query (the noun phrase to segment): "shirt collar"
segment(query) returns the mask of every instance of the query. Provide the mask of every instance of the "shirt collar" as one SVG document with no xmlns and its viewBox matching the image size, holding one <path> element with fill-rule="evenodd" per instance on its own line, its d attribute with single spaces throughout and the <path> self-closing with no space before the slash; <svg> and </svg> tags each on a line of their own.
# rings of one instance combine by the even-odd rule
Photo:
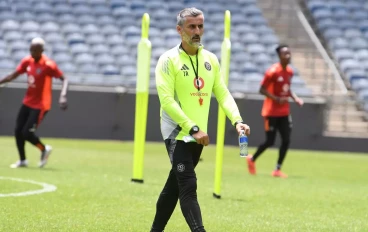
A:
<svg viewBox="0 0 368 232">
<path fill-rule="evenodd" d="M 40 59 L 37 63 L 37 64 L 44 65 L 46 61 L 46 56 L 43 54 L 42 54 Z M 32 59 L 34 63 L 36 63 L 33 57 Z"/>
<path fill-rule="evenodd" d="M 179 53 L 184 53 L 182 52 L 186 53 L 185 52 L 181 46 L 181 43 L 177 45 L 176 48 L 178 49 Z M 198 48 L 198 54 L 202 51 L 203 47 L 203 46 L 201 43 L 200 46 Z"/>
</svg>

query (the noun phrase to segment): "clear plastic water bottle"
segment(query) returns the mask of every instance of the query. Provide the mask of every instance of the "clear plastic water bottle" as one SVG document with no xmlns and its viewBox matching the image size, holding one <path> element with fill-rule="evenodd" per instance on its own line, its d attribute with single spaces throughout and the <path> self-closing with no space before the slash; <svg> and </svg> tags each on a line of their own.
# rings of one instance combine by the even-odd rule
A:
<svg viewBox="0 0 368 232">
<path fill-rule="evenodd" d="M 246 157 L 248 154 L 248 138 L 245 134 L 245 132 L 246 131 L 242 130 L 239 136 L 239 143 L 240 153 L 240 157 Z"/>
</svg>

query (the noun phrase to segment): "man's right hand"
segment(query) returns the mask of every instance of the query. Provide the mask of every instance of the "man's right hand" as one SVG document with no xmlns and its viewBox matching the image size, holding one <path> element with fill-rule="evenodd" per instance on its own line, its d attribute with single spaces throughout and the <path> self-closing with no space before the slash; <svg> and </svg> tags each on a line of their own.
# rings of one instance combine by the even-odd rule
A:
<svg viewBox="0 0 368 232">
<path fill-rule="evenodd" d="M 206 146 L 209 144 L 209 138 L 208 134 L 200 130 L 198 132 L 192 135 L 192 136 L 197 142 L 199 144 Z"/>
</svg>

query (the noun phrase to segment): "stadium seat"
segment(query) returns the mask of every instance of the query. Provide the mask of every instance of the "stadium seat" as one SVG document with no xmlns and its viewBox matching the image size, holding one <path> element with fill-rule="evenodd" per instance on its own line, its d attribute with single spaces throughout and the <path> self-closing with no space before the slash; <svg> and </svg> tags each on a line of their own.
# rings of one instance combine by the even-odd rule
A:
<svg viewBox="0 0 368 232">
<path fill-rule="evenodd" d="M 120 71 L 119 70 L 115 65 L 109 64 L 110 65 L 106 65 L 102 66 L 102 73 L 105 75 L 120 75 Z"/>
<path fill-rule="evenodd" d="M 58 52 L 60 53 L 55 53 L 52 58 L 58 63 L 71 62 L 73 61 L 72 56 L 68 55 L 70 54 L 66 52 Z"/>
<path fill-rule="evenodd" d="M 86 53 L 82 53 L 84 54 L 80 54 L 76 55 L 75 59 L 74 59 L 76 63 L 80 65 L 85 64 L 89 64 L 94 63 L 95 59 L 95 58 L 92 54 Z"/>
<path fill-rule="evenodd" d="M 78 71 L 82 73 L 93 74 L 101 73 L 101 70 L 99 70 L 98 66 L 94 64 L 85 64 L 81 65 L 78 69 Z"/>
<path fill-rule="evenodd" d="M 8 59 L 0 59 L 0 69 L 14 69 L 16 65 L 17 64 L 13 61 Z"/>
<path fill-rule="evenodd" d="M 83 53 L 88 53 L 90 51 L 90 47 L 86 44 L 82 43 L 75 43 L 70 46 L 70 50 L 73 55 L 75 55 Z"/>
</svg>

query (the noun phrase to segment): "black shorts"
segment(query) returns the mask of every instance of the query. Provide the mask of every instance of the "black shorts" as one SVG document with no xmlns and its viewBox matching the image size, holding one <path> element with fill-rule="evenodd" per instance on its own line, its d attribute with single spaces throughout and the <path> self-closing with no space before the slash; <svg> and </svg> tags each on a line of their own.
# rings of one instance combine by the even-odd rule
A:
<svg viewBox="0 0 368 232">
<path fill-rule="evenodd" d="M 285 116 L 273 117 L 275 116 L 266 117 L 264 118 L 265 122 L 265 131 L 268 132 L 272 132 L 276 133 L 278 131 L 282 134 L 287 134 L 291 132 L 292 126 L 292 122 L 291 115 L 287 115 L 289 116 Z"/>
<path fill-rule="evenodd" d="M 49 111 L 45 111 L 38 109 L 31 108 L 25 105 L 22 105 L 19 111 L 16 122 L 16 131 L 29 130 L 31 129 L 36 130 L 37 128 L 48 112 Z"/>
</svg>

